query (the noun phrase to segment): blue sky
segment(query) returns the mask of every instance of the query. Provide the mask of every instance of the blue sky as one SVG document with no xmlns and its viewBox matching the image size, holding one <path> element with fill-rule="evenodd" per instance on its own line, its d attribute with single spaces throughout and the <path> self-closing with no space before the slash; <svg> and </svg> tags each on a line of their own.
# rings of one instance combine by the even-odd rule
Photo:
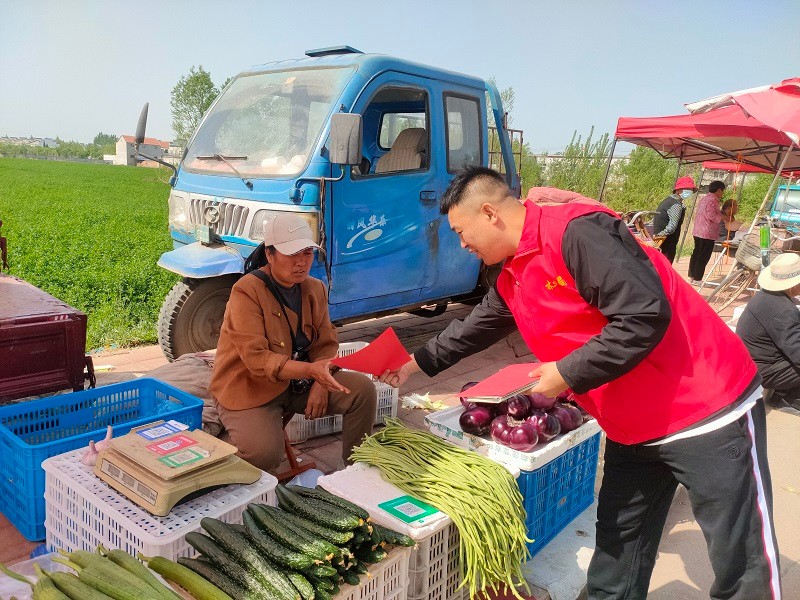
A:
<svg viewBox="0 0 800 600">
<path fill-rule="evenodd" d="M 513 86 L 516 98 L 512 126 L 524 129 L 526 139 L 536 151 L 560 151 L 569 141 L 573 132 L 612 131 L 619 116 L 645 116 L 680 113 L 685 102 L 800 75 L 800 2 L 795 0 L 659 1 L 644 0 L 574 1 L 419 1 L 369 2 L 301 0 L 279 2 L 183 0 L 150 1 L 0 0 L 0 135 L 49 136 L 88 142 L 99 132 L 132 134 L 143 102 L 150 101 L 148 135 L 171 140 L 170 90 L 192 65 L 203 65 L 217 84 L 249 66 L 278 59 L 302 56 L 306 49 L 346 43 L 366 52 L 380 52 L 496 80 L 501 88 Z"/>
</svg>

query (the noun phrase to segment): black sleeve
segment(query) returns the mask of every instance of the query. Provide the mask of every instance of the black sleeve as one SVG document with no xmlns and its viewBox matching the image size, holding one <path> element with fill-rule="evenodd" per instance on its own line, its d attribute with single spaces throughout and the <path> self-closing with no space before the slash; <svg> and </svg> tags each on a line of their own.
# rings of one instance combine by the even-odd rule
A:
<svg viewBox="0 0 800 600">
<path fill-rule="evenodd" d="M 776 314 L 769 322 L 766 328 L 768 334 L 779 351 L 786 356 L 791 363 L 796 365 L 800 365 L 800 312 L 795 305 Z"/>
<path fill-rule="evenodd" d="M 562 242 L 562 251 L 567 268 L 575 281 L 580 294 L 590 304 L 598 308 L 609 322 L 601 331 L 582 346 L 557 362 L 557 369 L 576 393 L 584 393 L 617 378 L 631 370 L 642 361 L 663 338 L 671 319 L 671 310 L 659 276 L 647 255 L 621 220 L 605 213 L 595 213 L 574 219 L 567 227 Z"/>
<path fill-rule="evenodd" d="M 454 365 L 462 359 L 485 349 L 512 333 L 517 329 L 513 316 L 495 288 L 493 286 L 483 299 L 463 321 L 455 320 L 442 332 L 414 353 L 415 361 L 427 375 L 433 376 Z"/>
</svg>

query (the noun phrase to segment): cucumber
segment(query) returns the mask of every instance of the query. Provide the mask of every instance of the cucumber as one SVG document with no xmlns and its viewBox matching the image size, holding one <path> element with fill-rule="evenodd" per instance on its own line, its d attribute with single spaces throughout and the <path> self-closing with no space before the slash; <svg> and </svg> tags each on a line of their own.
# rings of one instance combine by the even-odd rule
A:
<svg viewBox="0 0 800 600">
<path fill-rule="evenodd" d="M 413 539 L 406 535 L 387 528 L 376 523 L 372 523 L 373 531 L 377 531 L 384 541 L 393 545 L 396 545 L 408 547 L 412 547 L 416 545 L 416 543 Z"/>
<path fill-rule="evenodd" d="M 183 557 L 177 559 L 178 564 L 188 568 L 199 575 L 236 600 L 259 600 L 261 594 L 252 592 L 224 573 L 209 561 L 197 559 L 191 559 Z"/>
<path fill-rule="evenodd" d="M 287 489 L 283 485 L 278 485 L 276 491 L 280 506 L 289 511 L 336 530 L 345 531 L 353 530 L 365 522 L 361 518 L 338 508 L 310 498 L 304 498 Z"/>
<path fill-rule="evenodd" d="M 333 589 L 335 585 L 334 581 L 330 578 L 318 578 L 311 576 L 306 576 L 309 582 L 311 583 L 315 590 L 324 590 L 328 591 Z M 338 575 L 336 575 L 336 581 L 338 581 Z"/>
<path fill-rule="evenodd" d="M 302 599 L 303 600 L 314 600 L 314 588 L 307 578 L 300 573 L 292 571 L 288 571 L 286 574 L 292 584 L 299 593 Z"/>
<path fill-rule="evenodd" d="M 345 499 L 330 493 L 319 486 L 313 489 L 300 486 L 286 486 L 287 489 L 301 496 L 319 500 L 357 516 L 366 522 L 370 517 L 369 512 L 357 505 Z"/>
<path fill-rule="evenodd" d="M 181 600 L 180 597 L 171 590 L 167 589 L 161 582 L 156 579 L 152 572 L 137 559 L 133 557 L 125 551 L 117 549 L 111 550 L 107 550 L 101 545 L 99 548 L 107 558 L 120 567 L 124 569 L 153 588 L 163 600 Z"/>
<path fill-rule="evenodd" d="M 284 520 L 284 526 L 290 533 L 299 538 L 304 540 L 315 547 L 321 552 L 325 552 L 325 556 L 333 559 L 340 558 L 344 552 L 343 548 L 336 546 L 325 540 L 317 537 L 312 533 L 301 526 Z"/>
<path fill-rule="evenodd" d="M 190 532 L 185 535 L 186 542 L 204 557 L 208 559 L 218 568 L 251 592 L 266 594 L 271 593 L 270 589 L 231 556 L 212 539 L 205 535 L 198 532 Z"/>
<path fill-rule="evenodd" d="M 387 554 L 384 550 L 380 549 L 374 550 L 361 550 L 355 554 L 358 560 L 369 564 L 376 563 L 381 561 L 385 558 Z"/>
<path fill-rule="evenodd" d="M 359 585 L 360 581 L 359 576 L 355 573 L 348 570 L 342 576 L 345 583 L 356 586 Z"/>
<path fill-rule="evenodd" d="M 322 590 L 318 589 L 315 589 L 315 600 L 332 600 L 332 594 L 327 591 Z"/>
<path fill-rule="evenodd" d="M 337 576 L 337 572 L 335 568 L 331 566 L 327 565 L 316 565 L 302 571 L 304 575 L 319 578 L 332 577 Z"/>
<path fill-rule="evenodd" d="M 225 523 L 216 519 L 206 517 L 201 520 L 201 525 L 211 536 L 214 540 L 265 584 L 270 587 L 274 588 L 276 600 L 300 600 L 300 596 L 285 575 L 266 559 L 261 557 L 248 538 Z"/>
<path fill-rule="evenodd" d="M 324 547 L 319 543 L 320 540 L 309 540 L 307 536 L 298 536 L 294 531 L 287 528 L 283 519 L 283 512 L 273 507 L 255 504 L 250 504 L 247 509 L 268 535 L 286 547 L 307 555 L 316 560 L 329 561 L 335 554 L 330 548 Z"/>
<path fill-rule="evenodd" d="M 356 561 L 352 568 L 356 574 L 364 574 L 368 573 L 368 570 L 366 564 L 360 561 Z"/>
<path fill-rule="evenodd" d="M 147 563 L 151 569 L 166 579 L 175 582 L 192 595 L 197 600 L 235 600 L 232 597 L 207 580 L 188 568 L 165 558 L 158 556 L 149 559 L 140 555 L 140 559 Z"/>
<path fill-rule="evenodd" d="M 274 562 L 291 569 L 300 571 L 316 564 L 315 560 L 307 555 L 292 551 L 282 545 L 262 530 L 250 512 L 246 511 L 243 514 L 243 519 L 245 526 L 245 534 L 259 551 L 268 558 Z"/>
<path fill-rule="evenodd" d="M 354 535 L 353 531 L 342 532 L 318 524 L 288 512 L 283 511 L 282 517 L 285 521 L 301 527 L 310 533 L 334 545 L 339 546 L 345 545 L 353 539 Z"/>
</svg>

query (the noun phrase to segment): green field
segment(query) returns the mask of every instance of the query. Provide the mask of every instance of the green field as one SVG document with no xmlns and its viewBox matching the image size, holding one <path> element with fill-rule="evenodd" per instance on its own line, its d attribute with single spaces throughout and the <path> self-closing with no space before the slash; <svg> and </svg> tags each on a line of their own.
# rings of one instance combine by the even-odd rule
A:
<svg viewBox="0 0 800 600">
<path fill-rule="evenodd" d="M 168 170 L 94 164 L 0 158 L 0 218 L 3 222 L 2 233 L 8 239 L 11 272 L 88 314 L 88 350 L 109 346 L 127 346 L 156 342 L 156 322 L 161 302 L 178 277 L 155 266 L 160 254 L 173 248 L 167 227 Z"/>
</svg>

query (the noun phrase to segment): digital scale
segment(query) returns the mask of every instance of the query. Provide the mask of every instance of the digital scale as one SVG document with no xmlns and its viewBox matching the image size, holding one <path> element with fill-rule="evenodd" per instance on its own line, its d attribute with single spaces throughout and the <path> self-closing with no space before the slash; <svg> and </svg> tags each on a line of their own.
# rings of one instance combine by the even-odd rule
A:
<svg viewBox="0 0 800 600">
<path fill-rule="evenodd" d="M 110 440 L 109 446 L 99 453 L 93 473 L 130 500 L 157 516 L 166 516 L 176 504 L 211 488 L 232 484 L 252 484 L 261 478 L 262 471 L 236 456 L 237 448 L 200 430 L 189 431 L 186 426 L 178 422 L 162 420 L 133 429 L 126 435 Z"/>
</svg>

